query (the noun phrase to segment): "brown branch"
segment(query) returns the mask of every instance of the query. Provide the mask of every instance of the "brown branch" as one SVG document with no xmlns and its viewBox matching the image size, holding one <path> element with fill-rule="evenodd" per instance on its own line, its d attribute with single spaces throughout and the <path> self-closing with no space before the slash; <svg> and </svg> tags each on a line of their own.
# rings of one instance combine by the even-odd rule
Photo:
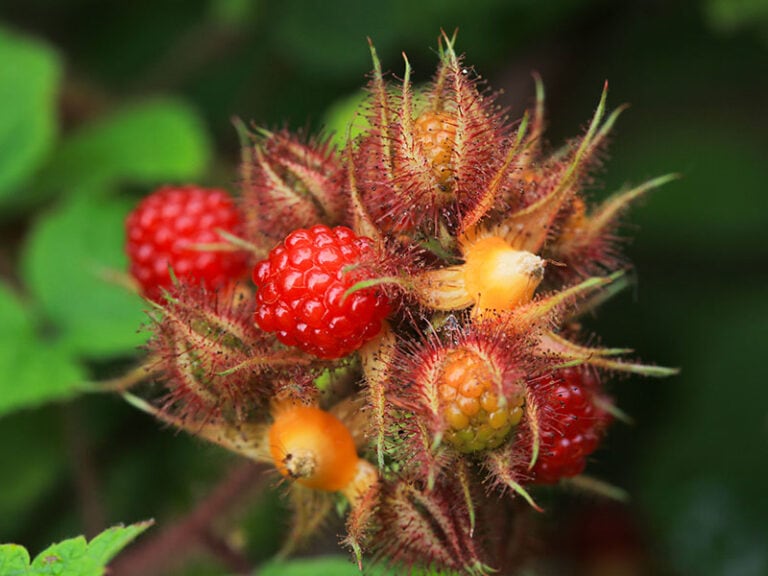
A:
<svg viewBox="0 0 768 576">
<path fill-rule="evenodd" d="M 208 496 L 199 502 L 190 513 L 159 531 L 154 537 L 144 540 L 116 559 L 109 571 L 110 576 L 158 576 L 170 573 L 175 568 L 182 566 L 195 555 L 207 551 L 212 552 L 228 566 L 243 574 L 248 571 L 247 560 L 223 542 L 212 535 L 211 528 L 220 519 L 240 510 L 245 502 L 261 491 L 266 481 L 265 466 L 248 461 L 230 470 Z"/>
<path fill-rule="evenodd" d="M 234 548 L 222 538 L 215 534 L 211 529 L 202 535 L 203 539 L 203 543 L 210 552 L 215 556 L 234 574 L 247 576 L 253 573 L 253 568 L 246 557 L 238 550 Z"/>
</svg>

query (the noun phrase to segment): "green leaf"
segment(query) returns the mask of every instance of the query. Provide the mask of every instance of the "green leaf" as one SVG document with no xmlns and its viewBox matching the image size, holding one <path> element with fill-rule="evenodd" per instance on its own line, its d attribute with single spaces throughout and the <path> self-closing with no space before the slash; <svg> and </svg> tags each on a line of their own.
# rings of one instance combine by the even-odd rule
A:
<svg viewBox="0 0 768 576">
<path fill-rule="evenodd" d="M 19 409 L 33 407 L 46 402 L 65 399 L 71 397 L 84 389 L 85 374 L 80 365 L 76 363 L 67 351 L 55 346 L 47 345 L 30 339 L 15 346 L 4 347 L 0 353 L 0 416 Z"/>
<path fill-rule="evenodd" d="M 144 303 L 140 298 L 121 287 L 104 279 L 105 273 L 127 270 L 124 248 L 124 220 L 132 206 L 127 202 L 102 199 L 96 200 L 79 197 L 70 200 L 58 209 L 42 217 L 36 224 L 23 254 L 22 271 L 28 287 L 38 300 L 45 314 L 60 331 L 62 345 L 68 350 L 91 357 L 102 357 L 129 352 L 145 341 L 146 335 L 136 333 L 145 318 L 143 313 Z"/>
<path fill-rule="evenodd" d="M 31 564 L 33 573 L 52 574 L 61 574 L 65 570 L 73 576 L 87 576 L 99 574 L 99 567 L 87 554 L 87 541 L 82 535 L 52 545 L 35 557 Z"/>
<path fill-rule="evenodd" d="M 0 201 L 5 201 L 15 189 L 26 181 L 47 154 L 54 140 L 56 125 L 55 115 L 57 88 L 60 73 L 58 58 L 50 48 L 38 42 L 22 37 L 0 28 L 0 118 Z"/>
<path fill-rule="evenodd" d="M 674 246 L 676 253 L 704 254 L 708 258 L 761 252 L 768 235 L 768 211 L 757 209 L 761 197 L 756 193 L 768 178 L 768 166 L 763 160 L 763 144 L 754 133 L 714 122 L 708 123 L 706 132 L 695 132 L 696 124 L 683 119 L 661 121 L 651 130 L 647 122 L 618 145 L 611 162 L 612 174 L 608 179 L 617 178 L 610 185 L 616 187 L 629 175 L 661 174 L 674 166 L 683 177 L 667 188 L 656 192 L 647 203 L 632 210 L 628 220 L 643 230 L 637 238 L 638 245 L 662 255 L 669 253 L 668 246 Z"/>
<path fill-rule="evenodd" d="M 13 544 L 0 546 L 0 573 L 4 576 L 39 576 L 51 574 L 59 574 L 69 576 L 99 576 L 105 573 L 105 566 L 117 553 L 151 525 L 152 520 L 123 527 L 118 525 L 103 532 L 88 544 L 83 536 L 70 539 L 54 544 L 36 556 L 30 565 L 28 552 L 22 547 Z"/>
<path fill-rule="evenodd" d="M 19 576 L 29 574 L 28 568 L 30 560 L 28 552 L 22 546 L 10 544 L 0 545 L 0 574 L 7 576 Z"/>
<path fill-rule="evenodd" d="M 364 115 L 366 111 L 364 106 L 368 97 L 366 92 L 358 91 L 344 98 L 338 100 L 328 108 L 324 116 L 323 124 L 326 131 L 331 134 L 331 142 L 339 149 L 343 149 L 346 144 L 348 137 L 353 139 L 370 127 Z"/>
<path fill-rule="evenodd" d="M 32 326 L 28 311 L 24 305 L 15 295 L 11 289 L 4 284 L 0 283 L 0 340 L 4 344 L 10 344 L 14 339 L 21 340 L 27 340 L 33 333 Z"/>
<path fill-rule="evenodd" d="M 41 188 L 66 193 L 78 190 L 89 191 L 122 181 L 149 184 L 198 179 L 206 170 L 210 157 L 210 143 L 204 127 L 196 112 L 183 102 L 172 100 L 156 100 L 134 105 L 86 126 L 65 140 L 45 168 L 38 184 Z"/>
<path fill-rule="evenodd" d="M 707 0 L 704 6 L 707 19 L 712 27 L 721 31 L 733 31 L 745 27 L 754 27 L 761 26 L 764 30 L 768 29 L 768 3 L 764 0 Z"/>
<path fill-rule="evenodd" d="M 139 535 L 152 525 L 153 521 L 146 521 L 125 527 L 121 526 L 116 526 L 106 530 L 94 538 L 88 546 L 88 555 L 101 565 L 106 565 L 119 552 Z"/>
<path fill-rule="evenodd" d="M 51 345 L 38 340 L 34 333 L 33 327 L 22 302 L 6 287 L 0 284 L 0 416 L 23 407 L 30 407 L 47 401 L 69 397 L 82 387 L 84 376 L 82 369 L 70 356 L 66 351 L 55 345 Z"/>
<path fill-rule="evenodd" d="M 324 557 L 316 557 L 273 562 L 259 569 L 258 576 L 360 576 L 361 574 L 356 564 L 352 562 L 351 558 L 343 556 L 326 556 Z M 415 576 L 449 576 L 453 573 L 415 567 L 410 570 L 395 566 L 391 567 L 364 561 L 363 566 L 363 573 L 368 576 L 396 576 L 407 572 Z"/>
</svg>

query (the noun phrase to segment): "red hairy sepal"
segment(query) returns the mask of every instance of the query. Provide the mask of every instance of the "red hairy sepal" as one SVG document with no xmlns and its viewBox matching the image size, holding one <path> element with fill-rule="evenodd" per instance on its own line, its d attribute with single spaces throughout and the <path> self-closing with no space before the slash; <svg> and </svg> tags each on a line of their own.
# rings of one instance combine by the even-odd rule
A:
<svg viewBox="0 0 768 576">
<path fill-rule="evenodd" d="M 374 468 L 366 462 L 361 473 L 367 477 L 355 487 L 353 497 L 350 501 L 351 509 L 346 522 L 347 535 L 341 543 L 351 549 L 360 570 L 362 570 L 362 555 L 371 545 L 371 533 L 375 532 L 376 520 L 376 514 L 379 510 L 379 504 L 382 487 Z"/>
<path fill-rule="evenodd" d="M 321 222 L 332 225 L 345 221 L 348 201 L 344 189 L 346 182 L 345 168 L 327 139 L 306 139 L 284 130 L 276 132 L 260 131 L 259 135 L 246 134 L 249 141 L 244 142 L 242 171 L 243 211 L 247 215 L 248 233 L 252 242 L 264 244 L 264 238 L 281 239 L 293 230 L 299 228 L 307 228 Z M 262 246 L 268 250 L 272 246 Z"/>
<path fill-rule="evenodd" d="M 577 197 L 566 207 L 558 217 L 559 221 L 552 239 L 546 247 L 544 252 L 547 256 L 562 265 L 552 268 L 553 276 L 559 281 L 565 283 L 621 268 L 625 260 L 621 248 L 624 240 L 619 233 L 622 216 L 627 211 L 631 204 L 641 198 L 649 191 L 664 185 L 678 178 L 674 173 L 647 181 L 640 185 L 615 194 L 593 209 L 589 211 L 582 199 Z"/>
<path fill-rule="evenodd" d="M 497 151 L 506 143 L 508 132 L 502 112 L 494 103 L 495 98 L 479 88 L 479 81 L 455 53 L 452 40 L 444 35 L 441 39 L 439 68 L 428 91 L 415 95 L 410 82 L 410 66 L 406 58 L 404 79 L 399 90 L 392 90 L 386 85 L 376 53 L 372 48 L 375 69 L 368 89 L 371 95 L 368 115 L 369 133 L 359 140 L 353 159 L 354 181 L 367 208 L 382 229 L 392 232 L 399 232 L 417 229 L 434 232 L 442 228 L 456 229 L 462 214 L 479 200 L 479 191 L 487 187 L 494 172 L 505 157 Z"/>
<path fill-rule="evenodd" d="M 480 322 L 463 327 L 447 328 L 440 333 L 433 331 L 421 336 L 417 342 L 401 342 L 391 361 L 391 375 L 386 393 L 387 405 L 387 436 L 395 457 L 402 458 L 401 464 L 429 485 L 433 484 L 437 475 L 464 452 L 472 452 L 494 447 L 509 437 L 517 421 L 524 391 L 524 379 L 532 361 L 536 361 L 525 338 L 512 337 L 496 323 Z M 500 417 L 504 417 L 504 424 L 486 432 L 479 429 L 493 420 L 495 426 Z M 466 374 L 467 382 L 445 380 Z"/>
<path fill-rule="evenodd" d="M 485 555 L 472 535 L 471 516 L 460 488 L 445 478 L 430 491 L 417 483 L 402 479 L 382 485 L 378 509 L 372 524 L 370 540 L 374 557 L 401 568 L 408 569 L 419 566 L 429 566 L 458 571 L 465 574 L 480 576 L 494 572 L 484 561 Z"/>
<path fill-rule="evenodd" d="M 266 409 L 272 389 L 269 373 L 277 368 L 299 371 L 309 366 L 309 360 L 277 349 L 274 340 L 257 329 L 252 323 L 253 301 L 250 289 L 242 288 L 226 290 L 213 294 L 201 288 L 180 285 L 167 295 L 164 304 L 155 304 L 151 315 L 154 334 L 147 346 L 150 355 L 156 358 L 167 391 L 161 408 L 184 420 L 201 421 L 214 417 L 241 421 L 249 418 L 252 411 L 257 413 Z"/>
</svg>

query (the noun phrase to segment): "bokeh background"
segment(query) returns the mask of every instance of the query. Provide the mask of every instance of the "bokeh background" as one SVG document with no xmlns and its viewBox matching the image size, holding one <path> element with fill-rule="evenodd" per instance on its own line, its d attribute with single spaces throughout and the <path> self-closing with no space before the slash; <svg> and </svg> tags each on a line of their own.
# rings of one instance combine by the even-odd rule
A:
<svg viewBox="0 0 768 576">
<path fill-rule="evenodd" d="M 627 251 L 638 272 L 635 284 L 586 321 L 606 344 L 634 346 L 640 358 L 683 369 L 679 376 L 664 380 L 622 379 L 611 386 L 620 406 L 636 420 L 634 426 L 616 425 L 589 472 L 629 491 L 631 502 L 619 505 L 578 494 L 546 499 L 548 516 L 531 522 L 539 562 L 526 574 L 753 576 L 768 575 L 768 381 L 765 367 L 768 348 L 768 3 L 764 0 L 473 0 L 362 2 L 358 0 L 217 0 L 105 2 L 94 0 L 2 0 L 0 14 L 0 542 L 22 543 L 34 553 L 53 541 L 83 533 L 91 535 L 112 524 L 154 518 L 159 522 L 142 539 L 189 519 L 190 511 L 226 478 L 238 461 L 217 449 L 165 429 L 114 396 L 84 392 L 88 383 L 113 377 L 136 364 L 136 347 L 144 341 L 142 302 L 104 278 L 124 267 L 122 219 L 139 198 L 165 182 L 197 182 L 237 189 L 238 140 L 230 118 L 237 116 L 264 126 L 315 130 L 329 123 L 341 130 L 370 67 L 366 36 L 373 38 L 386 70 L 402 72 L 401 51 L 406 51 L 420 81 L 430 79 L 439 29 L 459 29 L 458 46 L 516 116 L 533 101 L 532 70 L 540 71 L 546 85 L 550 142 L 555 146 L 582 130 L 594 109 L 604 80 L 610 80 L 609 104 L 633 104 L 620 120 L 593 193 L 595 198 L 663 173 L 680 172 L 684 178 L 653 193 L 630 214 Z M 283 540 L 288 518 L 270 479 L 242 470 L 238 481 L 255 489 L 231 498 L 227 542 L 181 541 L 157 567 L 161 574 L 196 575 L 231 573 L 239 560 L 210 552 L 227 544 L 242 550 L 252 566 L 268 561 Z M 264 570 L 270 574 L 321 574 L 320 564 L 300 563 Z M 337 527 L 331 524 L 309 554 L 334 554 Z M 347 565 L 330 563 L 328 574 L 346 574 Z"/>
</svg>

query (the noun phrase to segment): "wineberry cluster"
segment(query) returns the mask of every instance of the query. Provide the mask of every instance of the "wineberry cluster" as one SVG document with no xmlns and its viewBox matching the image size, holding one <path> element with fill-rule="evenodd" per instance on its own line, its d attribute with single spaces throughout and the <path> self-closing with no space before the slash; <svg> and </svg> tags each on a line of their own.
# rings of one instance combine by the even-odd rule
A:
<svg viewBox="0 0 768 576">
<path fill-rule="evenodd" d="M 522 498 L 535 508 L 536 485 L 557 483 L 581 474 L 617 412 L 603 385 L 615 371 L 664 377 L 674 371 L 626 360 L 626 350 L 592 347 L 577 318 L 622 284 L 627 264 L 621 256 L 618 229 L 621 214 L 633 199 L 673 178 L 661 177 L 589 207 L 583 191 L 619 110 L 605 116 L 605 89 L 587 131 L 554 155 L 544 154 L 543 90 L 539 84 L 535 109 L 513 124 L 454 51 L 454 38 L 441 36 L 437 72 L 427 89 L 413 88 L 409 63 L 397 87 L 388 83 L 372 46 L 374 66 L 365 113 L 368 129 L 339 151 L 323 140 L 306 140 L 287 131 L 247 133 L 238 201 L 217 190 L 167 186 L 145 199 L 126 221 L 131 272 L 150 303 L 155 333 L 149 344 L 150 370 L 162 387 L 152 401 L 133 401 L 163 420 L 253 459 L 270 463 L 286 478 L 297 504 L 338 499 L 348 502 L 346 543 L 361 563 L 363 555 L 405 565 L 435 565 L 469 574 L 486 574 L 493 568 L 508 571 L 498 533 L 489 547 L 490 526 L 500 513 L 499 495 Z M 306 535 L 319 519 L 302 514 L 293 535 Z M 333 506 L 307 507 L 328 514 Z"/>
</svg>

